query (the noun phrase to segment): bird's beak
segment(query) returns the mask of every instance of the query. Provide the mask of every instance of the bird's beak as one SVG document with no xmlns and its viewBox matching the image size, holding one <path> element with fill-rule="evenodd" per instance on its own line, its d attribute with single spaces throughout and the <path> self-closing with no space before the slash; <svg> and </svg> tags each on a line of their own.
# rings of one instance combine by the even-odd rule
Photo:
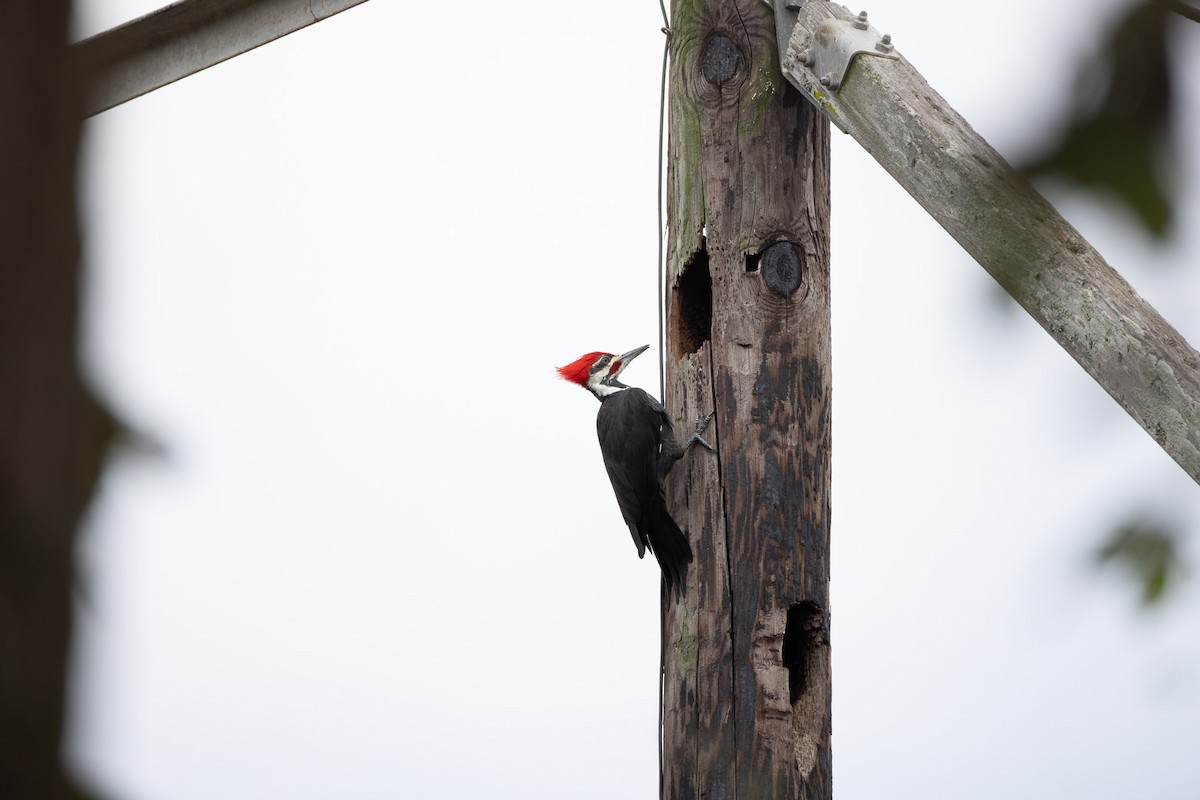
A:
<svg viewBox="0 0 1200 800">
<path fill-rule="evenodd" d="M 649 349 L 650 345 L 644 345 L 633 350 L 627 352 L 619 356 L 618 358 L 621 363 L 621 370 L 628 366 L 629 362 L 630 362 L 639 355 Z"/>
</svg>

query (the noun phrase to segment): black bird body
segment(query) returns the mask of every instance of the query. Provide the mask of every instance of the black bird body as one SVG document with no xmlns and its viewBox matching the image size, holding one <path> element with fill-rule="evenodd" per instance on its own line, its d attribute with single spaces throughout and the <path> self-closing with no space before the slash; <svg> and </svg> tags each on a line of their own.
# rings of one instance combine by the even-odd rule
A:
<svg viewBox="0 0 1200 800">
<path fill-rule="evenodd" d="M 666 506 L 663 480 L 674 461 L 669 451 L 676 446 L 671 421 L 664 407 L 641 388 L 628 388 L 602 398 L 597 418 L 597 431 L 603 460 L 624 520 L 628 527 L 641 558 L 648 548 L 659 562 L 668 589 L 681 594 L 686 578 L 687 565 L 693 560 L 693 552 L 687 538 L 670 515 Z"/>
<path fill-rule="evenodd" d="M 583 386 L 599 399 L 601 406 L 597 416 L 597 431 L 602 455 L 623 519 L 628 526 L 640 558 L 649 550 L 654 554 L 661 568 L 667 593 L 679 597 L 684 591 L 688 564 L 693 560 L 693 552 L 686 536 L 666 509 L 664 481 L 672 466 L 697 442 L 712 449 L 699 435 L 708 419 L 703 420 L 693 435 L 681 445 L 677 442 L 669 414 L 660 402 L 641 389 L 624 385 L 618 379 L 621 372 L 633 358 L 649 348 L 645 346 L 619 356 L 607 353 L 589 353 L 558 371 L 563 378 Z"/>
</svg>

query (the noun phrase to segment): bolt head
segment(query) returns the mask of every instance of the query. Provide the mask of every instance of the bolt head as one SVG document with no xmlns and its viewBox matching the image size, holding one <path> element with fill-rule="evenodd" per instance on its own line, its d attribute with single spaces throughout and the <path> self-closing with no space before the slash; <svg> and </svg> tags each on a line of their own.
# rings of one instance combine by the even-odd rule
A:
<svg viewBox="0 0 1200 800">
<path fill-rule="evenodd" d="M 868 15 L 865 10 L 860 12 L 854 22 L 854 26 L 859 29 L 865 30 L 869 28 L 868 19 Z"/>
<path fill-rule="evenodd" d="M 820 84 L 827 87 L 831 84 L 831 75 L 825 75 L 820 78 L 819 81 Z"/>
</svg>

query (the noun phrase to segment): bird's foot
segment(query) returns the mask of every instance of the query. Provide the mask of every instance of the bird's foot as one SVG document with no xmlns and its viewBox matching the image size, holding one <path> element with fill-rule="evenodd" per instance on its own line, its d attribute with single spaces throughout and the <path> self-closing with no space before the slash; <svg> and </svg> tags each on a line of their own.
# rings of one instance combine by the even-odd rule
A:
<svg viewBox="0 0 1200 800">
<path fill-rule="evenodd" d="M 715 410 L 697 422 L 694 432 L 685 444 L 685 450 L 695 444 L 699 444 L 713 452 L 717 450 L 703 438 L 702 434 L 715 414 Z"/>
</svg>

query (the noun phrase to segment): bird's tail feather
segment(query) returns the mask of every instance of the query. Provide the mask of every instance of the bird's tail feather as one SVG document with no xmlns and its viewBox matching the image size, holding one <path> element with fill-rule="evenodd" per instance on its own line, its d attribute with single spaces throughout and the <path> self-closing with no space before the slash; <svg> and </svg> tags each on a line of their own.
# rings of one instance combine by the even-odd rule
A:
<svg viewBox="0 0 1200 800">
<path fill-rule="evenodd" d="M 650 549 L 654 554 L 660 566 L 668 593 L 677 599 L 682 597 L 685 586 L 688 565 L 693 559 L 693 552 L 686 536 L 672 518 L 666 509 L 665 504 L 655 503 L 651 512 L 644 531 Z"/>
</svg>

